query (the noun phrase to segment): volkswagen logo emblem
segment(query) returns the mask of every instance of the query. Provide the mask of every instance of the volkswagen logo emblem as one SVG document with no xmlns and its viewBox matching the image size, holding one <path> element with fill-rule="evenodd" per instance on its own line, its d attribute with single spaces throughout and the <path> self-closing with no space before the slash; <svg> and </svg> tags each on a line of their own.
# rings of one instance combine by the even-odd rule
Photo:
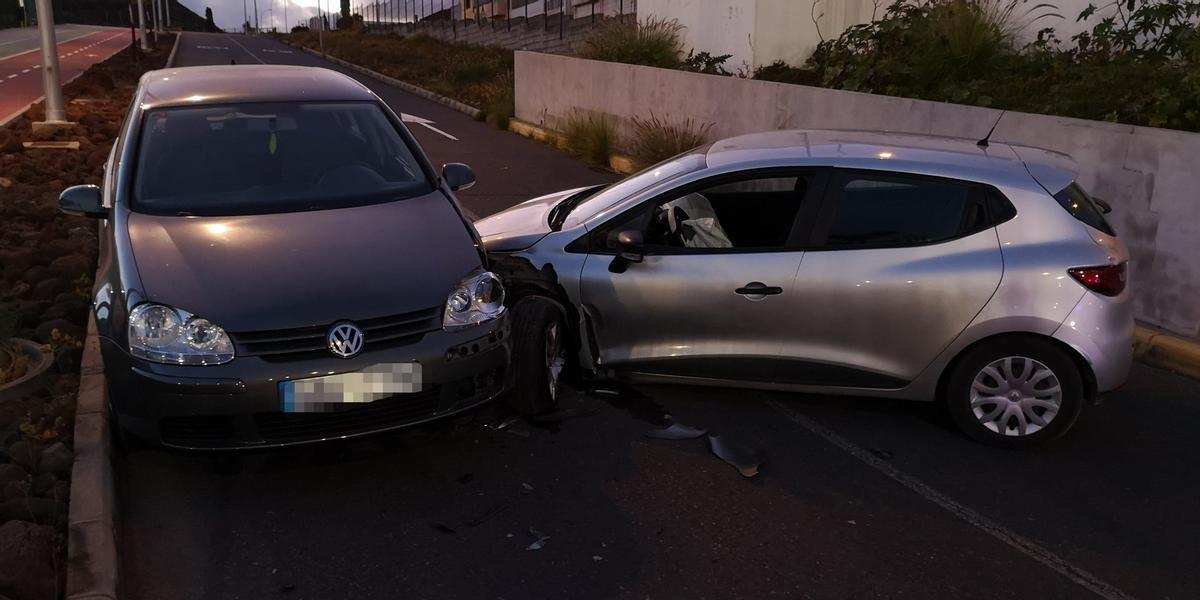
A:
<svg viewBox="0 0 1200 600">
<path fill-rule="evenodd" d="M 354 324 L 347 322 L 343 322 L 334 325 L 330 330 L 327 336 L 328 347 L 333 354 L 341 358 L 352 358 L 361 352 L 364 344 L 364 336 L 362 331 Z"/>
</svg>

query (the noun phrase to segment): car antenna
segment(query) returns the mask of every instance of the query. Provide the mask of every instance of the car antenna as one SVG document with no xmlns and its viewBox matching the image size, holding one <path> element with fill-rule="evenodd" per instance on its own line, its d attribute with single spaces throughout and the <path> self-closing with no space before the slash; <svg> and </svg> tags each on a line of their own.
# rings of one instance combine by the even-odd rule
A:
<svg viewBox="0 0 1200 600">
<path fill-rule="evenodd" d="M 985 137 L 977 142 L 977 146 L 985 149 L 989 147 L 990 138 L 1001 120 L 1006 113 L 1007 112 L 1002 110 L 996 121 Z"/>
</svg>

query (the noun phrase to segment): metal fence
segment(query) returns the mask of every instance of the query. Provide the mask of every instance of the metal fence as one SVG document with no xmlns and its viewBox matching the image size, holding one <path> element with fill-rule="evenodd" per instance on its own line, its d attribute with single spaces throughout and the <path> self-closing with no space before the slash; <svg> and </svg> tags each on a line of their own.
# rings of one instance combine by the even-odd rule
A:
<svg viewBox="0 0 1200 600">
<path fill-rule="evenodd" d="M 425 28 L 453 29 L 466 26 L 489 26 L 496 29 L 519 27 L 532 27 L 535 21 L 548 31 L 557 26 L 561 30 L 570 22 L 576 27 L 580 20 L 597 25 L 607 18 L 626 20 L 636 19 L 636 0 L 594 0 L 588 1 L 536 0 L 351 0 L 350 9 L 351 16 L 370 30 L 414 31 Z M 335 11 L 328 15 L 331 27 L 342 17 Z"/>
</svg>

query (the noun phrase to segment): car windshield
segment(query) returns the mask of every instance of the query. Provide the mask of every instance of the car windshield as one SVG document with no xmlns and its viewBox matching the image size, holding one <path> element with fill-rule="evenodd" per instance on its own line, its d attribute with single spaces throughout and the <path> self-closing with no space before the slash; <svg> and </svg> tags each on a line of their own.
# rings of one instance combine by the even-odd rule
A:
<svg viewBox="0 0 1200 600">
<path fill-rule="evenodd" d="M 164 108 L 147 110 L 143 123 L 131 207 L 138 212 L 161 215 L 241 215 L 315 210 L 387 202 L 428 193 L 434 189 L 405 141 L 377 104 L 371 102 L 319 103 L 287 102 Z"/>
<path fill-rule="evenodd" d="M 577 204 L 566 218 L 565 227 L 571 227 L 589 219 L 623 200 L 662 183 L 702 169 L 706 166 L 706 154 L 701 147 L 676 156 L 645 169 L 603 189 L 598 193 Z"/>
</svg>

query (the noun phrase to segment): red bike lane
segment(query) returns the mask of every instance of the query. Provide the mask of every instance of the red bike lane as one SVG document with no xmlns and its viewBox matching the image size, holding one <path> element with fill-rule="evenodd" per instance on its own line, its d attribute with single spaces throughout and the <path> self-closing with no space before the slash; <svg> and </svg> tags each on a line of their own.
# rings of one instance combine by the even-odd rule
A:
<svg viewBox="0 0 1200 600">
<path fill-rule="evenodd" d="M 44 94 L 41 70 L 42 53 L 37 49 L 0 60 L 0 125 L 4 124 L 25 110 L 30 105 L 40 100 Z M 96 32 L 58 44 L 61 80 L 64 84 L 82 73 L 93 64 L 103 61 L 130 44 L 130 36 L 127 30 L 113 29 Z"/>
</svg>

